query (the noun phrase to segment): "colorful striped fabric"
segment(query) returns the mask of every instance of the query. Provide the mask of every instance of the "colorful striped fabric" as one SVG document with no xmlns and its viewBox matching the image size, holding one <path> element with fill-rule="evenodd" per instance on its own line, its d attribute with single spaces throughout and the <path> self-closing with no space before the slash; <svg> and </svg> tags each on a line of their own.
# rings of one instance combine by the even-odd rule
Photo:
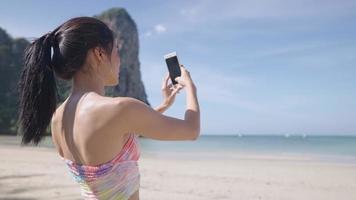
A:
<svg viewBox="0 0 356 200">
<path fill-rule="evenodd" d="M 135 192 L 140 188 L 140 175 L 138 165 L 138 160 L 140 156 L 140 150 L 138 140 L 138 134 L 130 133 L 130 136 L 120 152 L 111 160 L 105 163 L 96 166 L 86 165 L 81 165 L 77 164 L 72 161 L 60 156 L 66 163 L 66 165 L 75 181 L 79 183 L 81 188 L 81 195 L 87 200 L 127 200 Z"/>
</svg>

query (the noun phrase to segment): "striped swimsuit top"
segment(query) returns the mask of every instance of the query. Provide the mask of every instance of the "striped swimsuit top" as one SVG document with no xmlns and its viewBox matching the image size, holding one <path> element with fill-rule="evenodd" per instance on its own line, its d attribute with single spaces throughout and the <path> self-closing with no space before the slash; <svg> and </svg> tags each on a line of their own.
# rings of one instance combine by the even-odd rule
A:
<svg viewBox="0 0 356 200">
<path fill-rule="evenodd" d="M 119 153 L 114 158 L 107 162 L 97 165 L 87 165 L 77 164 L 70 160 L 60 156 L 65 162 L 71 175 L 80 186 L 81 190 L 81 195 L 87 200 L 126 200 L 140 188 L 140 175 L 138 165 L 138 160 L 140 156 L 140 150 L 138 140 L 138 134 L 130 133 L 129 138 Z"/>
</svg>

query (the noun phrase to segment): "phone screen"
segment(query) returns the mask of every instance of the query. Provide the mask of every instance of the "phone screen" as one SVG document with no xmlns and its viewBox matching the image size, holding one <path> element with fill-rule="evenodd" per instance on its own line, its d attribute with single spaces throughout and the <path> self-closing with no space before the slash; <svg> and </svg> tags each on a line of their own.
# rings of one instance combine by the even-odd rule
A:
<svg viewBox="0 0 356 200">
<path fill-rule="evenodd" d="M 166 62 L 169 72 L 170 77 L 173 84 L 177 84 L 177 83 L 174 79 L 179 76 L 181 76 L 181 73 L 179 64 L 177 56 L 171 56 L 173 57 L 165 58 Z"/>
</svg>

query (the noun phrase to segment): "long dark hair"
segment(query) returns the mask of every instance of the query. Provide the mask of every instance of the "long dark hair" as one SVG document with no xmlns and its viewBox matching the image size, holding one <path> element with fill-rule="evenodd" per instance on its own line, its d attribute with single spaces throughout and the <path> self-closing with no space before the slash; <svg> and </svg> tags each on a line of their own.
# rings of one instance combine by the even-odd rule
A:
<svg viewBox="0 0 356 200">
<path fill-rule="evenodd" d="M 51 32 L 47 33 L 35 40 L 25 49 L 24 56 L 24 67 L 18 83 L 19 101 L 19 110 L 18 114 L 19 130 L 22 135 L 22 145 L 32 142 L 37 146 L 45 134 L 57 106 L 57 87 L 55 75 L 65 80 L 71 80 L 74 75 L 84 64 L 88 50 L 95 47 L 100 46 L 110 55 L 113 47 L 114 34 L 110 28 L 103 22 L 96 18 L 90 17 L 77 17 L 69 20 L 64 23 Z M 51 52 L 53 46 L 53 57 Z"/>
</svg>

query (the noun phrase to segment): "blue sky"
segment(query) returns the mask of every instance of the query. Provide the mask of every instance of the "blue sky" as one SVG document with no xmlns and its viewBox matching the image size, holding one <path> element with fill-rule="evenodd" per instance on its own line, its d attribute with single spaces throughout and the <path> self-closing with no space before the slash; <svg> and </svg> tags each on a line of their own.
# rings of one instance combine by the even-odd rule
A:
<svg viewBox="0 0 356 200">
<path fill-rule="evenodd" d="M 338 1 L 320 0 L 287 0 L 211 1 L 93 1 L 0 1 L 0 26 L 14 37 L 38 37 L 52 30 L 57 26 L 72 17 L 81 16 L 92 16 L 112 7 L 124 7 L 135 21 L 138 27 L 140 43 L 139 55 L 143 80 L 149 100 L 153 106 L 160 104 L 162 97 L 160 90 L 162 79 L 167 71 L 163 58 L 164 54 L 176 50 L 180 60 L 188 69 L 197 87 L 201 111 L 201 126 L 202 134 L 300 134 L 356 134 L 356 1 L 342 0 Z M 175 103 L 165 114 L 184 119 L 185 103 L 185 90 L 177 96 Z"/>
</svg>

